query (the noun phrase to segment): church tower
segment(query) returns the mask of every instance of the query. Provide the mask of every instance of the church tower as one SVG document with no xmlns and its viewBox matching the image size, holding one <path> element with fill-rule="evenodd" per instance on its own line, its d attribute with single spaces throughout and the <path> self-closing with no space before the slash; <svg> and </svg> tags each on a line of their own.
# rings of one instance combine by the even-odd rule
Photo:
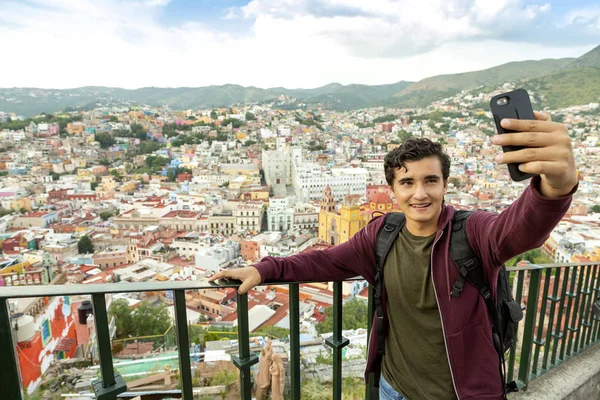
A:
<svg viewBox="0 0 600 400">
<path fill-rule="evenodd" d="M 323 195 L 323 197 L 321 201 L 321 211 L 330 212 L 334 212 L 336 204 L 334 198 L 332 190 L 330 186 L 328 185 L 325 189 Z"/>
</svg>

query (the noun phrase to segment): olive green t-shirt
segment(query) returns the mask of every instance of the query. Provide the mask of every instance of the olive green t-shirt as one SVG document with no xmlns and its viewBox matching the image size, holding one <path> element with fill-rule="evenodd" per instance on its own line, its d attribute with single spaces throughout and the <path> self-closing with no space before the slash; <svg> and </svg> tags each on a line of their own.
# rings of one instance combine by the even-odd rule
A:
<svg viewBox="0 0 600 400">
<path fill-rule="evenodd" d="M 456 398 L 444 342 L 442 327 L 431 274 L 431 252 L 435 234 L 427 237 L 418 237 L 411 234 L 405 225 L 389 254 L 384 267 L 384 281 L 387 294 L 387 309 L 389 320 L 389 328 L 385 343 L 385 352 L 382 362 L 382 373 L 388 383 L 409 400 L 452 399 Z"/>
</svg>

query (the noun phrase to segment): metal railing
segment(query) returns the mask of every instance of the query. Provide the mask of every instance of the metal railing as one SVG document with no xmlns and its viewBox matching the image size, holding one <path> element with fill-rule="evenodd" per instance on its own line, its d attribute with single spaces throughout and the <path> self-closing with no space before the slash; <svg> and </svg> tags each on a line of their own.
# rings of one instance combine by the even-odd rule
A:
<svg viewBox="0 0 600 400">
<path fill-rule="evenodd" d="M 514 280 L 515 299 L 524 306 L 525 319 L 520 325 L 517 345 L 510 351 L 508 359 L 508 380 L 516 376 L 519 387 L 525 390 L 530 381 L 600 341 L 600 319 L 592 317 L 592 303 L 600 292 L 600 267 L 598 264 L 534 265 L 509 268 Z M 193 398 L 190 346 L 185 303 L 185 290 L 225 288 L 236 285 L 216 285 L 204 280 L 198 281 L 174 282 L 120 283 L 89 285 L 22 286 L 0 289 L 0 383 L 3 398 L 19 400 L 23 399 L 18 361 L 15 354 L 8 300 L 14 298 L 58 296 L 91 295 L 98 343 L 101 378 L 91 382 L 99 400 L 139 396 L 137 392 L 128 392 L 123 378 L 113 368 L 105 295 L 109 293 L 174 291 L 175 322 L 179 363 L 180 395 L 186 400 Z M 258 358 L 249 348 L 248 296 L 237 294 L 238 355 L 232 357 L 233 364 L 239 369 L 241 399 L 248 400 L 252 398 L 251 366 L 258 362 Z M 276 285 L 289 285 L 290 352 L 288 365 L 290 378 L 289 399 L 299 400 L 301 388 L 300 359 L 300 342 L 299 282 L 281 282 Z M 342 399 L 342 349 L 350 343 L 342 334 L 342 282 L 333 282 L 333 336 L 325 340 L 333 353 L 333 366 L 332 399 Z M 370 287 L 368 329 L 370 335 L 373 311 L 372 292 Z M 365 398 L 370 399 L 370 383 L 365 389 Z M 174 396 L 172 389 L 164 394 Z"/>
<path fill-rule="evenodd" d="M 582 264 L 562 264 L 528 265 L 524 267 L 507 268 L 515 276 L 513 284 L 516 301 L 525 305 L 524 311 L 525 317 L 519 327 L 519 340 L 516 346 L 511 349 L 508 359 L 508 380 L 516 379 L 519 387 L 526 390 L 529 381 L 547 372 L 591 346 L 600 342 L 600 318 L 593 315 L 592 308 L 594 301 L 600 294 L 600 263 L 584 263 Z"/>
</svg>

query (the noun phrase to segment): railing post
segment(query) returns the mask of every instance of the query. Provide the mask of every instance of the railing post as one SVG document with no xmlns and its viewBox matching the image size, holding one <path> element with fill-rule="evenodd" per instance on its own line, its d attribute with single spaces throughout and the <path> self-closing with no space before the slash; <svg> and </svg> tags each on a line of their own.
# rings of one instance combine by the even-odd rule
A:
<svg viewBox="0 0 600 400">
<path fill-rule="evenodd" d="M 570 267 L 564 267 L 564 277 L 562 278 L 563 282 L 561 287 L 560 298 L 560 303 L 558 307 L 559 312 L 557 321 L 556 325 L 556 329 L 553 335 L 555 337 L 555 341 L 554 346 L 552 351 L 552 355 L 551 364 L 556 367 L 557 363 L 556 360 L 558 354 L 560 361 L 561 357 L 558 353 L 558 349 L 564 342 L 566 323 L 563 324 L 563 314 L 565 309 L 565 305 L 567 294 L 567 290 L 569 278 L 571 271 Z"/>
<path fill-rule="evenodd" d="M 333 349 L 333 400 L 342 400 L 342 349 L 349 344 L 349 340 L 342 336 L 342 281 L 337 281 L 332 285 L 334 286 L 333 301 L 333 336 L 326 339 L 326 343 Z"/>
<path fill-rule="evenodd" d="M 514 271 L 512 272 L 515 279 L 517 279 L 517 285 L 515 291 L 515 300 L 520 306 L 522 303 L 523 288 L 525 277 L 525 271 L 522 270 L 518 272 Z M 509 358 L 507 376 L 507 381 L 510 382 L 514 380 L 514 373 L 515 375 L 514 367 L 515 369 L 516 352 L 517 342 L 511 348 L 509 354 Z M 514 278 L 513 280 L 513 288 L 514 286 Z"/>
<path fill-rule="evenodd" d="M 239 294 L 238 291 L 237 298 L 238 337 L 239 356 L 233 356 L 232 361 L 239 370 L 240 371 L 241 395 L 243 400 L 252 400 L 252 385 L 250 367 L 258 362 L 258 358 L 254 353 L 250 354 L 249 339 L 248 304 L 248 299 L 247 294 Z"/>
<path fill-rule="evenodd" d="M 290 396 L 291 400 L 300 400 L 301 392 L 300 359 L 300 343 L 299 339 L 300 333 L 300 324 L 299 319 L 300 315 L 299 304 L 299 284 L 295 283 L 289 285 L 289 305 L 290 331 L 290 353 L 289 368 L 291 379 L 291 387 Z"/>
<path fill-rule="evenodd" d="M 543 338 L 543 331 L 549 286 L 550 281 L 551 269 L 547 268 L 546 267 L 544 275 L 544 284 L 543 293 L 541 299 L 542 303 L 537 326 L 538 326 L 538 330 L 535 338 L 533 342 L 536 346 L 534 356 L 532 368 L 532 373 L 534 377 L 537 376 L 538 365 L 539 359 L 540 350 L 541 346 L 544 346 L 546 342 Z"/>
<path fill-rule="evenodd" d="M 184 400 L 193 400 L 193 393 L 190 356 L 189 337 L 187 322 L 185 296 L 185 290 L 175 290 L 174 299 L 177 334 L 177 344 L 179 352 L 180 379 L 182 395 Z"/>
<path fill-rule="evenodd" d="M 548 364 L 550 353 L 550 346 L 552 342 L 553 332 L 553 326 L 559 326 L 560 321 L 557 322 L 555 318 L 556 305 L 560 300 L 561 296 L 559 292 L 559 286 L 561 274 L 562 270 L 558 268 L 553 270 L 555 271 L 554 279 L 553 292 L 552 290 L 553 295 L 546 298 L 551 302 L 549 318 L 547 326 L 546 341 L 544 352 L 544 356 L 542 366 L 542 370 L 546 371 L 548 368 Z M 556 346 L 556 340 L 555 342 L 555 348 Z"/>
<path fill-rule="evenodd" d="M 573 349 L 574 339 L 576 344 L 578 339 L 580 335 L 580 327 L 579 325 L 581 316 L 580 313 L 580 303 L 582 296 L 582 291 L 584 276 L 584 269 L 582 266 L 579 270 L 579 277 L 576 290 L 573 293 L 575 300 L 571 322 L 568 328 L 571 332 L 567 347 L 567 355 L 571 356 L 576 349 Z"/>
<path fill-rule="evenodd" d="M 373 285 L 369 284 L 368 289 L 368 305 L 367 328 L 367 359 L 368 357 L 368 346 L 372 329 L 373 318 L 375 313 L 374 306 L 373 295 L 374 297 L 374 290 Z M 366 385 L 365 400 L 372 400 L 372 393 L 374 385 L 374 374 L 370 373 L 368 377 L 368 384 Z"/>
<path fill-rule="evenodd" d="M 2 398 L 20 400 L 24 397 L 21 387 L 21 380 L 19 364 L 17 356 L 15 352 L 15 341 L 12 336 L 11 329 L 11 318 L 8 299 L 0 298 L 0 360 L 2 360 L 2 365 L 0 369 L 0 385 L 2 394 Z"/>
<path fill-rule="evenodd" d="M 530 270 L 530 276 L 528 297 L 526 311 L 523 339 L 519 369 L 519 386 L 527 388 L 529 380 L 530 369 L 534 331 L 535 320 L 537 309 L 537 307 L 542 268 L 538 268 Z"/>
<path fill-rule="evenodd" d="M 111 345 L 105 297 L 105 293 L 94 293 L 92 296 L 92 301 L 99 356 L 101 379 L 94 380 L 92 383 L 94 391 L 98 400 L 112 400 L 119 394 L 125 392 L 127 388 L 126 384 L 120 374 L 114 371 L 113 367 Z"/>
</svg>

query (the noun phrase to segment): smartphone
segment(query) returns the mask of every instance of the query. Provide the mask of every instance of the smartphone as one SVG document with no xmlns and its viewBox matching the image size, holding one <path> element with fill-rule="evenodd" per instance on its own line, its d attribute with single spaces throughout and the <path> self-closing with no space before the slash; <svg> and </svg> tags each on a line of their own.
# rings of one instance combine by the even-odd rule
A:
<svg viewBox="0 0 600 400">
<path fill-rule="evenodd" d="M 498 134 L 513 133 L 514 131 L 503 128 L 500 123 L 503 118 L 535 120 L 535 117 L 529 96 L 526 90 L 520 88 L 513 91 L 500 94 L 491 98 L 490 103 L 490 107 Z M 536 175 L 528 173 L 523 172 L 518 169 L 518 163 L 507 164 L 510 176 L 513 181 L 522 181 Z M 519 146 L 502 146 L 503 152 L 516 151 L 527 147 Z"/>
</svg>

